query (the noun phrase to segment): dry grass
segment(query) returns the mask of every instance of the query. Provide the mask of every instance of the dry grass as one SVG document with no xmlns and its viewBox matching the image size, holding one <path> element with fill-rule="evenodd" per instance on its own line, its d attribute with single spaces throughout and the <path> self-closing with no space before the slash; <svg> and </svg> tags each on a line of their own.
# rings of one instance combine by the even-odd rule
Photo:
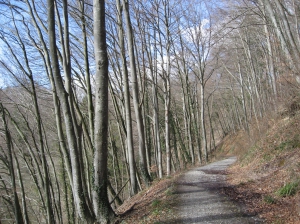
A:
<svg viewBox="0 0 300 224">
<path fill-rule="evenodd" d="M 300 223 L 300 193 L 299 189 L 300 181 L 300 115 L 299 111 L 288 109 L 269 116 L 263 120 L 251 125 L 250 133 L 241 130 L 237 133 L 226 137 L 219 145 L 214 160 L 231 155 L 237 155 L 239 159 L 238 163 L 229 169 L 228 184 L 222 191 L 234 200 L 245 206 L 243 210 L 250 215 L 257 215 L 266 220 L 266 223 L 272 223 L 276 224 L 285 223 Z M 164 179 L 155 183 L 148 189 L 135 196 L 118 208 L 119 219 L 118 223 L 164 223 L 164 220 L 169 220 L 176 215 L 172 207 L 177 199 L 172 193 L 173 184 L 176 176 L 171 179 Z M 277 192 L 288 184 L 294 184 L 296 182 L 297 187 L 294 195 L 290 195 L 280 196 L 281 195 Z"/>
<path fill-rule="evenodd" d="M 293 114 L 287 113 L 282 116 L 275 117 L 271 117 L 260 122 L 260 127 L 252 128 L 250 135 L 242 131 L 224 140 L 222 147 L 223 154 L 235 154 L 239 156 L 239 162 L 229 170 L 229 181 L 230 186 L 223 191 L 234 200 L 238 201 L 246 205 L 246 212 L 252 214 L 256 214 L 265 219 L 267 223 L 300 223 L 300 194 L 297 187 L 295 190 L 295 195 L 288 195 L 284 197 L 277 192 L 288 184 L 294 184 L 298 186 L 300 179 L 300 116 L 299 112 L 293 111 Z"/>
<path fill-rule="evenodd" d="M 117 213 L 119 216 L 118 223 L 131 224 L 147 224 L 160 223 L 172 218 L 176 218 L 176 214 L 174 213 L 173 206 L 175 202 L 175 195 L 173 195 L 174 186 L 174 182 L 178 175 L 179 174 L 174 174 L 173 178 L 167 178 L 154 182 L 151 187 L 143 191 L 126 201 L 123 205 L 118 208 Z"/>
</svg>

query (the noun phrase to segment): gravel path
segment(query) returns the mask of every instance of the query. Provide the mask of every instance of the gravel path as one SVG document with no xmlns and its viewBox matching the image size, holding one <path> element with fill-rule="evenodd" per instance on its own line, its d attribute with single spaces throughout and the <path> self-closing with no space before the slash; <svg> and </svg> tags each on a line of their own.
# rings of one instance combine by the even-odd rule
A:
<svg viewBox="0 0 300 224">
<path fill-rule="evenodd" d="M 236 157 L 231 157 L 202 167 L 200 167 L 189 171 L 180 177 L 177 182 L 177 188 L 176 192 L 178 195 L 178 200 L 176 208 L 178 216 L 177 220 L 173 220 L 169 223 L 185 223 L 183 224 L 200 223 L 236 224 L 251 223 L 263 223 L 256 217 L 248 217 L 242 213 L 239 207 L 238 207 L 224 195 L 219 195 L 219 189 L 225 185 L 225 178 L 226 180 L 225 169 L 236 161 Z"/>
</svg>

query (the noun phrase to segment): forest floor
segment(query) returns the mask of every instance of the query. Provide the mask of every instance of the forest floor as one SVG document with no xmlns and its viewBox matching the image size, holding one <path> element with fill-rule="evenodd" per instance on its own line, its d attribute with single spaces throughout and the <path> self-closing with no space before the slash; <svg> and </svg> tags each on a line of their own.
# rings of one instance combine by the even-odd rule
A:
<svg viewBox="0 0 300 224">
<path fill-rule="evenodd" d="M 283 224 L 300 224 L 300 115 L 299 110 L 297 111 L 286 111 L 272 115 L 265 119 L 257 122 L 259 125 L 253 124 L 249 132 L 242 131 L 229 135 L 220 142 L 214 156 L 213 160 L 217 161 L 232 155 L 236 155 L 239 160 L 222 174 L 226 174 L 226 184 L 219 188 L 214 188 L 216 195 L 222 197 L 226 196 L 235 204 L 239 206 L 243 215 L 250 217 L 258 217 L 266 223 Z M 149 188 L 124 203 L 118 210 L 119 217 L 118 223 L 126 223 L 181 223 L 182 215 L 178 210 L 179 196 L 177 187 L 182 174 L 176 173 L 174 176 L 157 181 Z M 205 223 L 213 223 L 209 221 Z"/>
<path fill-rule="evenodd" d="M 230 157 L 207 165 L 191 169 L 183 174 L 167 179 L 162 180 L 152 185 L 152 187 L 129 200 L 117 210 L 121 215 L 118 221 L 122 223 L 158 223 L 162 224 L 193 223 L 221 223 L 226 224 L 255 223 L 261 223 L 260 219 L 254 215 L 245 213 L 241 206 L 233 201 L 221 191 L 228 186 L 226 182 L 227 171 L 227 167 L 236 162 L 236 157 Z"/>
<path fill-rule="evenodd" d="M 175 188 L 175 182 L 178 177 L 178 173 L 170 178 L 165 178 L 155 182 L 147 189 L 134 196 L 123 203 L 117 210 L 118 218 L 115 223 L 130 224 L 148 224 L 161 223 L 166 220 L 172 218 L 176 218 L 177 216 L 174 209 L 176 201 Z"/>
<path fill-rule="evenodd" d="M 279 115 L 272 116 L 260 122 L 259 127 L 253 128 L 249 134 L 241 131 L 224 139 L 219 146 L 219 154 L 227 155 L 230 154 L 238 155 L 238 162 L 228 169 L 228 179 L 227 177 L 228 186 L 222 189 L 223 193 L 244 207 L 245 211 L 250 215 L 257 215 L 267 223 L 282 224 L 300 224 L 300 128 L 300 115 L 298 106 L 298 111 L 287 111 L 283 112 Z"/>
</svg>

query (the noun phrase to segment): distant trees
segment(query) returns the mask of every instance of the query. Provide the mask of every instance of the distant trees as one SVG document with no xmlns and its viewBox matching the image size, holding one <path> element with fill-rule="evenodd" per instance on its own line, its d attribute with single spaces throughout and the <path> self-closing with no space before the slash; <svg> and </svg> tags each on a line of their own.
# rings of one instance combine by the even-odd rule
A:
<svg viewBox="0 0 300 224">
<path fill-rule="evenodd" d="M 269 25 L 276 36 L 283 52 L 287 65 L 293 66 L 290 68 L 298 73 L 299 69 L 297 61 L 299 60 L 299 43 L 299 29 L 297 28 L 299 11 L 298 9 L 299 3 L 298 1 L 285 1 L 285 2 L 277 0 L 273 1 L 265 0 L 260 0 L 257 5 L 262 12 L 266 23 L 271 25 Z M 299 78 L 296 74 L 298 81 L 299 83 Z M 289 64 L 288 61 L 292 62 Z"/>
<path fill-rule="evenodd" d="M 0 105 L 1 119 L 0 163 L 1 219 L 21 223 L 71 223 L 88 222 L 109 223 L 114 216 L 113 209 L 125 200 L 150 184 L 153 179 L 171 175 L 173 171 L 184 168 L 188 163 L 200 164 L 208 161 L 218 143 L 225 135 L 240 129 L 248 131 L 252 121 L 259 121 L 270 108 L 276 108 L 276 102 L 288 92 L 284 85 L 296 86 L 299 70 L 297 62 L 299 57 L 298 18 L 298 1 L 196 1 L 133 1 L 128 0 L 84 1 L 47 0 L 47 2 L 26 0 L 22 1 L 1 1 L 2 16 L 0 34 L 0 69 L 8 85 L 1 88 Z"/>
</svg>

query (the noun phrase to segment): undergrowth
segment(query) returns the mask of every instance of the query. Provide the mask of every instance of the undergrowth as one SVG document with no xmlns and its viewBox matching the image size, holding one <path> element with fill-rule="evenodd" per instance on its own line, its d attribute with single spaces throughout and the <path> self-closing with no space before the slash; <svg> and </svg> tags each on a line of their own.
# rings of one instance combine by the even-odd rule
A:
<svg viewBox="0 0 300 224">
<path fill-rule="evenodd" d="M 300 223 L 300 161 L 300 111 L 299 106 L 298 110 L 293 110 L 293 115 L 289 111 L 281 114 L 279 109 L 276 113 L 266 115 L 263 119 L 252 125 L 248 133 L 244 130 L 236 133 L 222 143 L 222 153 L 229 153 L 234 146 L 235 150 L 235 155 L 239 157 L 239 162 L 235 166 L 230 169 L 231 175 L 230 183 L 237 193 L 233 197 L 233 199 L 240 198 L 246 202 L 248 211 L 253 211 L 268 223 L 286 223 L 290 224 L 295 223 Z M 258 197 L 251 197 L 248 195 L 255 195 Z"/>
<path fill-rule="evenodd" d="M 282 197 L 292 196 L 296 194 L 298 190 L 298 187 L 299 183 L 297 182 L 291 182 L 286 184 L 277 191 L 277 194 Z"/>
<path fill-rule="evenodd" d="M 159 199 L 157 199 L 157 198 L 153 200 L 151 204 L 152 212 L 153 215 L 160 215 L 162 213 L 166 212 L 170 212 L 170 206 L 167 200 Z M 174 184 L 171 185 L 171 186 L 166 189 L 164 193 L 165 197 L 169 197 L 173 195 L 174 191 Z"/>
<path fill-rule="evenodd" d="M 275 204 L 276 203 L 276 199 L 270 195 L 265 195 L 263 199 L 264 202 L 268 204 Z"/>
</svg>

